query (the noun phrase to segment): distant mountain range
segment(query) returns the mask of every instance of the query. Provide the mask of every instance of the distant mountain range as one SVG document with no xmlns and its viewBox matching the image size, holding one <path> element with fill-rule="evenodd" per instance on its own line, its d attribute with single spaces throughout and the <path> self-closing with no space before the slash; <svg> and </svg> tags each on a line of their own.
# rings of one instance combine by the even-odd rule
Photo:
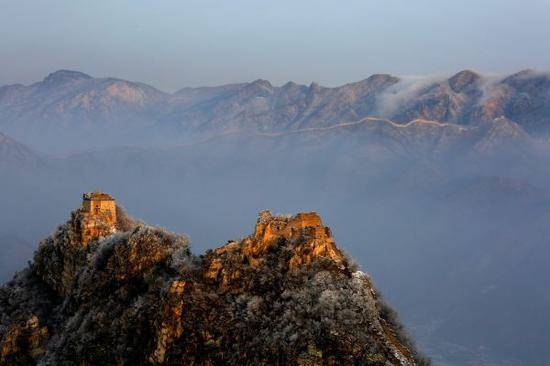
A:
<svg viewBox="0 0 550 366">
<path fill-rule="evenodd" d="M 324 87 L 314 83 L 309 86 L 289 82 L 278 88 L 264 80 L 216 87 L 184 88 L 172 94 L 165 93 L 145 84 L 112 78 L 94 78 L 81 72 L 62 70 L 48 75 L 43 81 L 27 86 L 18 84 L 0 87 L 0 130 L 30 146 L 47 152 L 62 152 L 125 145 L 154 146 L 190 142 L 221 134 L 238 132 L 277 133 L 339 126 L 363 121 L 368 118 L 389 120 L 396 124 L 405 124 L 418 119 L 467 126 L 480 126 L 491 123 L 498 118 L 505 118 L 512 126 L 516 124 L 529 134 L 538 136 L 550 132 L 550 75 L 528 70 L 503 78 L 486 77 L 471 71 L 463 71 L 448 79 L 402 78 L 389 75 L 374 75 L 364 80 L 332 88 Z"/>
</svg>

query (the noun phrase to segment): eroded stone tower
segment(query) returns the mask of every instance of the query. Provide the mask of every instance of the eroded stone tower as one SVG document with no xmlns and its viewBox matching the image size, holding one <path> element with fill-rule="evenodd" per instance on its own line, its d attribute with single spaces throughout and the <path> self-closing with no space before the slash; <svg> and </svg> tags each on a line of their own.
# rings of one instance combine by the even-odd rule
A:
<svg viewBox="0 0 550 366">
<path fill-rule="evenodd" d="M 116 231 L 116 224 L 117 220 L 116 215 L 116 203 L 114 198 L 107 193 L 99 192 L 93 192 L 89 193 L 84 193 L 81 211 L 82 215 L 81 226 L 81 232 L 82 244 L 86 246 L 92 240 L 106 236 Z"/>
</svg>

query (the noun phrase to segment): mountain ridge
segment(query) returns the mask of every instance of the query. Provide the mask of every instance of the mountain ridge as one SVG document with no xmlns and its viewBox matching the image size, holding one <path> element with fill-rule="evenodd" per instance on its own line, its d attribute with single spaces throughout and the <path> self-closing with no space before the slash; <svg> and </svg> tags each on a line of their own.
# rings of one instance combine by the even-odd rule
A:
<svg viewBox="0 0 550 366">
<path fill-rule="evenodd" d="M 26 86 L 20 85 L 0 87 L 0 129 L 34 148 L 49 150 L 63 146 L 74 149 L 77 145 L 85 148 L 130 145 L 178 144 L 230 131 L 278 132 L 326 127 L 360 121 L 367 117 L 380 117 L 402 125 L 418 119 L 463 125 L 479 125 L 503 117 L 519 125 L 534 137 L 550 131 L 550 77 L 543 73 L 525 71 L 501 78 L 489 78 L 469 70 L 462 71 L 447 79 L 434 80 L 401 78 L 386 74 L 377 74 L 360 81 L 348 83 L 337 87 L 324 87 L 314 83 L 308 86 L 289 82 L 281 86 L 273 86 L 269 81 L 260 79 L 250 82 L 210 87 L 184 88 L 172 93 L 166 93 L 145 84 L 113 78 L 95 78 L 76 71 L 60 70 L 49 75 L 43 81 Z"/>
</svg>

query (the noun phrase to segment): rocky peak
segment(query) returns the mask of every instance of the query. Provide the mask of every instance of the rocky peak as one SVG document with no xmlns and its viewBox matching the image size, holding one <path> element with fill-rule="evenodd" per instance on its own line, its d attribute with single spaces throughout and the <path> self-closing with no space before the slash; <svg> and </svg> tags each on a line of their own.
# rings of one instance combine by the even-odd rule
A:
<svg viewBox="0 0 550 366">
<path fill-rule="evenodd" d="M 258 86 L 262 87 L 269 90 L 273 89 L 273 87 L 271 83 L 267 80 L 262 79 L 258 79 L 254 81 L 253 80 L 252 84 Z"/>
<path fill-rule="evenodd" d="M 269 81 L 261 79 L 259 79 L 252 82 L 244 84 L 239 90 L 238 93 L 230 98 L 245 104 L 250 98 L 254 98 L 259 97 L 268 98 L 272 95 L 274 90 L 273 87 Z"/>
<path fill-rule="evenodd" d="M 508 84 L 514 86 L 516 83 L 524 81 L 536 75 L 536 71 L 532 69 L 525 69 L 511 75 L 507 77 L 503 80 L 503 83 Z"/>
<path fill-rule="evenodd" d="M 319 93 L 322 89 L 323 88 L 320 84 L 316 82 L 312 82 L 309 87 L 308 89 L 310 93 Z"/>
<path fill-rule="evenodd" d="M 521 104 L 521 99 L 526 97 L 529 95 L 536 96 L 545 102 L 537 107 L 542 107 L 547 103 L 544 98 L 544 94 L 548 95 L 548 91 L 550 88 L 550 74 L 539 72 L 529 69 L 528 70 L 524 70 L 510 76 L 503 80 L 503 84 L 507 85 L 522 93 L 515 98 L 519 99 Z M 525 113 L 530 109 L 524 110 L 521 109 L 515 112 Z"/>
<path fill-rule="evenodd" d="M 285 89 L 291 89 L 298 88 L 301 86 L 295 82 L 291 81 L 288 81 L 280 88 Z"/>
<path fill-rule="evenodd" d="M 481 76 L 477 73 L 473 71 L 469 70 L 465 70 L 456 74 L 449 79 L 449 85 L 455 93 L 460 93 L 468 90 L 466 89 L 470 89 L 481 80 Z"/>
<path fill-rule="evenodd" d="M 399 82 L 400 79 L 392 75 L 388 74 L 374 74 L 367 78 L 364 82 L 372 88 L 378 88 L 387 86 L 392 85 L 398 82 Z"/>
<path fill-rule="evenodd" d="M 60 70 L 50 74 L 43 80 L 42 84 L 46 86 L 56 86 L 72 82 L 92 79 L 92 77 L 84 73 L 76 71 L 66 70 Z"/>
<path fill-rule="evenodd" d="M 246 84 L 243 90 L 247 95 L 251 94 L 255 96 L 259 96 L 268 97 L 273 93 L 273 87 L 269 81 L 261 79 L 259 79 L 247 84 Z"/>
</svg>

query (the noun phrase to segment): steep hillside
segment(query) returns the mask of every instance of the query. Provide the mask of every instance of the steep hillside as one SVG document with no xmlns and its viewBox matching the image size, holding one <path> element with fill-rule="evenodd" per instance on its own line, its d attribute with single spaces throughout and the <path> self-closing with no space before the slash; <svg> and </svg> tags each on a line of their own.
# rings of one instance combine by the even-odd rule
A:
<svg viewBox="0 0 550 366">
<path fill-rule="evenodd" d="M 253 234 L 241 240 L 233 241 L 200 257 L 190 254 L 186 237 L 133 221 L 117 208 L 116 232 L 103 237 L 96 231 L 97 237 L 86 245 L 82 240 L 83 233 L 90 229 L 85 206 L 71 214 L 69 221 L 41 243 L 32 264 L 0 289 L 0 365 L 20 364 L 109 365 L 119 364 L 208 365 L 280 364 L 317 365 L 403 365 L 428 364 L 415 350 L 392 311 L 380 298 L 369 277 L 355 268 L 335 244 L 331 233 L 316 213 L 303 213 L 293 216 L 273 216 L 267 211 L 261 212 Z"/>
</svg>

